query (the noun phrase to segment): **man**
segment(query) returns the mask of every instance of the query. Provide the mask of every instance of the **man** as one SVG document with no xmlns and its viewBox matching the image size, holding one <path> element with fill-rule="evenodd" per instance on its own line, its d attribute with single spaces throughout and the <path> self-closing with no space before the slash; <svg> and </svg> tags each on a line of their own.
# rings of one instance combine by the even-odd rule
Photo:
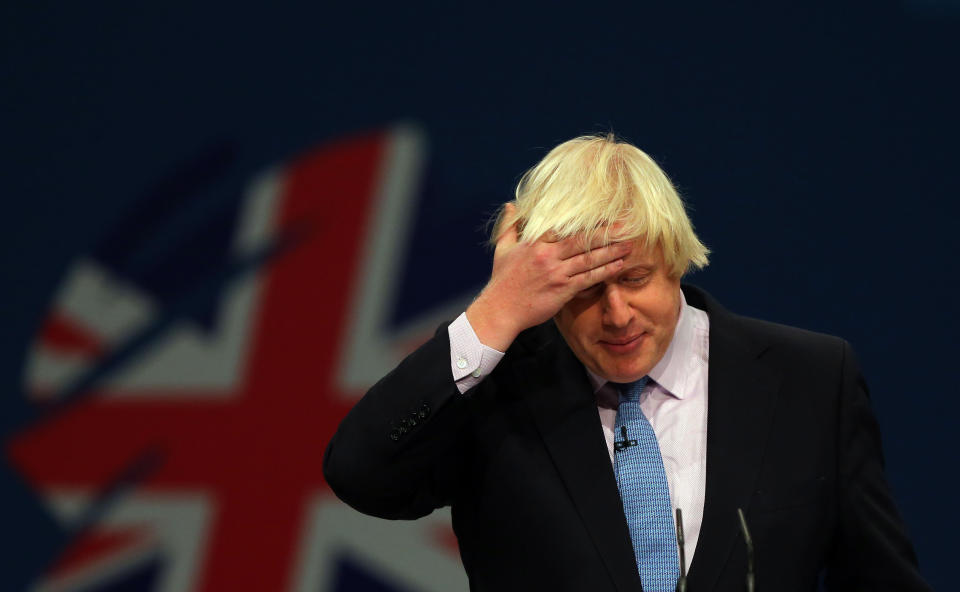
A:
<svg viewBox="0 0 960 592">
<path fill-rule="evenodd" d="M 927 590 L 883 476 L 879 434 L 850 345 L 840 339 L 732 315 L 701 290 L 680 283 L 688 268 L 707 265 L 707 250 L 696 237 L 680 199 L 664 172 L 641 150 L 609 137 L 580 137 L 556 147 L 521 179 L 514 203 L 504 206 L 494 232 L 495 249 L 492 276 L 468 310 L 376 384 L 346 417 L 328 447 L 324 465 L 327 481 L 342 499 L 360 511 L 385 518 L 417 518 L 448 504 L 472 590 L 672 590 L 685 564 L 689 590 L 743 590 L 749 563 L 736 512 L 742 507 L 754 541 L 757 588 L 761 590 L 815 590 L 821 577 L 832 590 Z M 673 508 L 683 509 L 684 549 L 674 543 Z"/>
</svg>

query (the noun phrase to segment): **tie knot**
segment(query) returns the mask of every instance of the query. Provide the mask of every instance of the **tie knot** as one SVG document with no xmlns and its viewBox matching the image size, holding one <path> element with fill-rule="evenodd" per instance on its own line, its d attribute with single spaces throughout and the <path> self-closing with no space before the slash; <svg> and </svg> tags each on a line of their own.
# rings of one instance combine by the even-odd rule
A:
<svg viewBox="0 0 960 592">
<path fill-rule="evenodd" d="M 621 399 L 630 402 L 637 402 L 641 393 L 649 380 L 649 376 L 645 376 L 638 380 L 630 383 L 622 383 L 617 386 L 620 392 Z"/>
</svg>

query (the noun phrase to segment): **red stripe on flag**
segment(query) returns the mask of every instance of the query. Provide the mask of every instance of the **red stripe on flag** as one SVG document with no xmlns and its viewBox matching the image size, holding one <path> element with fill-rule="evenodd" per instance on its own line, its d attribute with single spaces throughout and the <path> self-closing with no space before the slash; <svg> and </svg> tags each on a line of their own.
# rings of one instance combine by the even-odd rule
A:
<svg viewBox="0 0 960 592">
<path fill-rule="evenodd" d="M 54 578 L 65 575 L 74 570 L 85 567 L 98 560 L 108 558 L 113 554 L 144 545 L 150 538 L 144 528 L 117 530 L 96 530 L 88 533 L 72 543 L 70 547 L 59 557 L 52 567 L 48 575 Z"/>
<path fill-rule="evenodd" d="M 44 346 L 53 349 L 82 355 L 92 358 L 101 357 L 105 352 L 105 348 L 102 342 L 86 328 L 81 326 L 70 319 L 54 311 L 48 316 L 39 333 L 40 339 Z"/>
</svg>

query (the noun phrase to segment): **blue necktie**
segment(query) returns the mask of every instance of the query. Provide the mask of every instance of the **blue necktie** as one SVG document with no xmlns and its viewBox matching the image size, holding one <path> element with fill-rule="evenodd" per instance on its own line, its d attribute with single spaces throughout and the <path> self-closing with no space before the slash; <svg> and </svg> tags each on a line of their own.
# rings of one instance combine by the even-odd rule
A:
<svg viewBox="0 0 960 592">
<path fill-rule="evenodd" d="M 644 592 L 674 592 L 679 575 L 679 562 L 669 489 L 660 450 L 653 428 L 641 410 L 638 398 L 649 378 L 644 377 L 635 382 L 620 385 L 620 401 L 616 419 L 615 436 L 615 464 L 617 483 L 628 524 L 636 561 Z"/>
</svg>

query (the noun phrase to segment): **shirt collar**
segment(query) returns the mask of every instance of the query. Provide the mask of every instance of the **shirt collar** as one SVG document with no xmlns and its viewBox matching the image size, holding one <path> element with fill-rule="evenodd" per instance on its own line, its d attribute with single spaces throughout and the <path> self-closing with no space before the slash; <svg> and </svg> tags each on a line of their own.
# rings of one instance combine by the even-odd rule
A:
<svg viewBox="0 0 960 592">
<path fill-rule="evenodd" d="M 687 302 L 681 290 L 680 311 L 673 337 L 663 357 L 648 374 L 651 380 L 659 385 L 673 396 L 679 399 L 683 399 L 690 394 L 686 388 L 687 384 L 686 378 L 689 374 L 689 364 L 697 359 L 696 342 L 695 312 Z M 609 381 L 587 369 L 588 377 L 595 394 Z"/>
</svg>

